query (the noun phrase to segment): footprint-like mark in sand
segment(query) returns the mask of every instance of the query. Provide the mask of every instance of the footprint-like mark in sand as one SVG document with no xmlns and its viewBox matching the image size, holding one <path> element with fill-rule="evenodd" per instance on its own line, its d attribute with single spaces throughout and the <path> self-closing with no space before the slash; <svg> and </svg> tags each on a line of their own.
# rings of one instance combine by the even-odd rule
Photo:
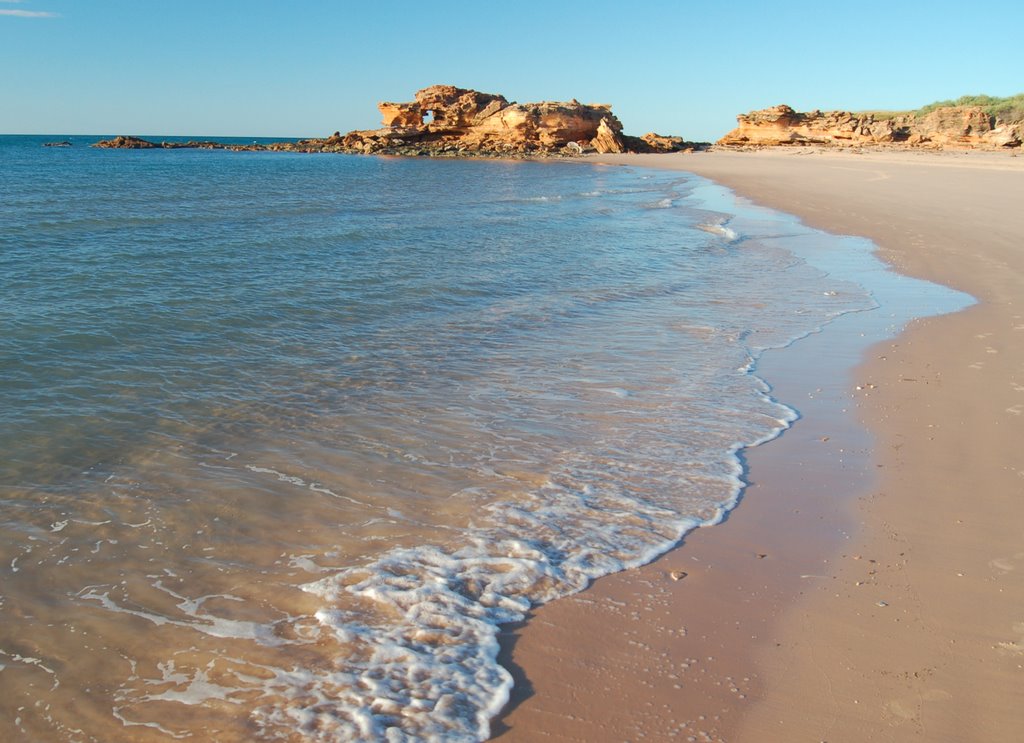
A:
<svg viewBox="0 0 1024 743">
<path fill-rule="evenodd" d="M 989 566 L 996 570 L 1004 573 L 1009 572 L 1015 569 L 1015 566 L 1007 558 L 998 558 L 993 560 L 989 561 Z"/>
<path fill-rule="evenodd" d="M 919 712 L 916 699 L 910 700 L 892 700 L 886 705 L 889 712 L 895 716 L 903 720 L 912 720 L 917 719 Z"/>
<path fill-rule="evenodd" d="M 902 721 L 912 721 L 920 723 L 921 709 L 923 703 L 944 701 L 953 698 L 950 693 L 941 689 L 927 689 L 913 696 L 889 701 L 886 705 L 886 710 L 892 715 Z"/>
<path fill-rule="evenodd" d="M 1001 557 L 990 560 L 988 564 L 992 569 L 1004 574 L 1015 570 L 1019 561 L 1024 560 L 1024 552 L 1020 552 L 1008 557 Z"/>
</svg>

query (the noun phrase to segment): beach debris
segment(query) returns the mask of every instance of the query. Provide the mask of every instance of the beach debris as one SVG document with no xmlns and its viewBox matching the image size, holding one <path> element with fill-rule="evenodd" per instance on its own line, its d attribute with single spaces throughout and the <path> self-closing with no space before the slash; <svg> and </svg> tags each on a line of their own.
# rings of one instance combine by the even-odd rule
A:
<svg viewBox="0 0 1024 743">
<path fill-rule="evenodd" d="M 768 557 L 767 553 L 757 553 L 757 558 L 760 559 L 764 559 Z"/>
<path fill-rule="evenodd" d="M 674 581 L 679 581 L 687 577 L 688 573 L 684 571 L 679 570 L 669 571 L 669 577 Z"/>
<path fill-rule="evenodd" d="M 883 608 L 889 606 L 888 602 L 887 602 L 883 600 L 879 600 L 876 604 L 878 606 Z"/>
</svg>

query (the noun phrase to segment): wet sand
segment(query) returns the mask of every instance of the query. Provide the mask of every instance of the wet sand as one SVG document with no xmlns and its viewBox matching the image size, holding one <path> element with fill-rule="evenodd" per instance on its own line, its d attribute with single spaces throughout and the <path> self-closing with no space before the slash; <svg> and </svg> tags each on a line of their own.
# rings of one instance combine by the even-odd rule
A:
<svg viewBox="0 0 1024 743">
<path fill-rule="evenodd" d="M 688 170 L 718 181 L 756 203 L 795 214 L 815 228 L 872 239 L 895 270 L 969 292 L 979 303 L 963 312 L 913 322 L 897 337 L 855 352 L 879 320 L 841 323 L 786 350 L 766 353 L 759 367 L 778 399 L 794 403 L 803 417 L 784 437 L 747 452 L 749 486 L 740 505 L 723 524 L 693 532 L 683 545 L 647 567 L 604 578 L 582 594 L 539 608 L 523 627 L 509 629 L 504 660 L 516 673 L 517 690 L 493 732 L 500 741 L 600 741 L 643 740 L 801 741 L 1014 740 L 1024 728 L 1019 692 L 1024 676 L 1024 379 L 1024 159 L 998 153 L 831 153 L 803 150 L 648 156 L 603 156 L 602 162 Z"/>
</svg>

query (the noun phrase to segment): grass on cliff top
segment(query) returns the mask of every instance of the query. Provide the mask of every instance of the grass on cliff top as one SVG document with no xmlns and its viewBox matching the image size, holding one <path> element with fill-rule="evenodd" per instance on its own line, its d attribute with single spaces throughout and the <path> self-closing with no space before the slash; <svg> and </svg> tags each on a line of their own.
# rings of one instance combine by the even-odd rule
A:
<svg viewBox="0 0 1024 743">
<path fill-rule="evenodd" d="M 954 99 L 934 102 L 926 105 L 916 110 L 896 111 L 863 111 L 859 113 L 874 115 L 875 120 L 885 120 L 907 115 L 923 116 L 939 108 L 958 106 L 979 106 L 988 114 L 1005 123 L 1011 123 L 1024 121 L 1024 92 L 1010 97 L 997 97 L 985 95 L 967 95 Z"/>
<path fill-rule="evenodd" d="M 1003 122 L 1016 122 L 1024 120 L 1024 92 L 1010 97 L 996 97 L 985 95 L 973 95 L 962 96 L 955 100 L 940 101 L 929 104 L 919 109 L 915 113 L 919 116 L 924 115 L 940 107 L 955 106 L 979 106 L 988 114 Z"/>
</svg>

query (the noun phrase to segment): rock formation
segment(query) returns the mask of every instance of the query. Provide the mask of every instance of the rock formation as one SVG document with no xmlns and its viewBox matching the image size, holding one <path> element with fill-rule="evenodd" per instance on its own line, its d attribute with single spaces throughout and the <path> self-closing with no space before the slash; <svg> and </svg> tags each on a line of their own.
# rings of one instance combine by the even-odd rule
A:
<svg viewBox="0 0 1024 743">
<path fill-rule="evenodd" d="M 840 111 L 799 113 L 785 104 L 737 116 L 738 126 L 718 141 L 720 147 L 756 147 L 818 145 L 842 147 L 884 145 L 938 149 L 972 148 L 979 149 L 996 149 L 1020 147 L 1024 136 L 1024 124 L 997 122 L 980 107 L 943 107 L 919 117 L 911 113 L 885 117 L 870 113 L 855 113 Z"/>
<path fill-rule="evenodd" d="M 631 151 L 659 153 L 665 153 L 691 151 L 704 148 L 701 144 L 685 141 L 682 137 L 661 135 L 651 132 L 640 137 L 638 142 L 633 141 L 633 138 L 627 137 L 627 143 Z"/>
<path fill-rule="evenodd" d="M 155 143 L 141 138 L 130 136 L 118 136 L 111 140 L 107 140 L 95 143 L 92 147 L 114 149 L 148 149 L 161 147 L 163 143 Z"/>
<path fill-rule="evenodd" d="M 113 139 L 95 143 L 92 147 L 112 149 L 267 149 L 268 147 L 257 145 L 228 145 L 214 141 L 199 141 L 193 140 L 185 142 L 155 142 L 132 136 L 118 136 Z"/>
<path fill-rule="evenodd" d="M 414 101 L 405 103 L 383 102 L 378 104 L 383 124 L 381 129 L 352 131 L 344 135 L 336 132 L 328 138 L 258 145 L 229 145 L 212 142 L 152 142 L 134 137 L 121 137 L 98 143 L 97 147 L 127 149 L 160 148 L 218 148 L 238 150 L 275 150 L 407 155 L 512 157 L 561 155 L 572 156 L 590 152 L 607 153 L 632 152 L 672 152 L 706 148 L 705 143 L 688 143 L 680 138 L 649 134 L 641 138 L 624 136 L 622 125 L 608 104 L 582 104 L 577 101 L 528 103 L 509 102 L 504 96 L 444 85 L 435 85 L 416 92 Z"/>
<path fill-rule="evenodd" d="M 603 104 L 584 105 L 576 101 L 520 104 L 508 101 L 503 96 L 443 85 L 436 85 L 416 92 L 415 102 L 378 104 L 383 120 L 383 129 L 351 132 L 341 139 L 345 147 L 366 152 L 379 152 L 403 146 L 413 146 L 430 151 L 447 151 L 452 148 L 466 152 L 484 152 L 514 154 L 548 153 L 564 149 L 571 143 L 576 143 L 572 151 L 625 152 L 621 124 L 611 111 L 611 106 Z"/>
</svg>

